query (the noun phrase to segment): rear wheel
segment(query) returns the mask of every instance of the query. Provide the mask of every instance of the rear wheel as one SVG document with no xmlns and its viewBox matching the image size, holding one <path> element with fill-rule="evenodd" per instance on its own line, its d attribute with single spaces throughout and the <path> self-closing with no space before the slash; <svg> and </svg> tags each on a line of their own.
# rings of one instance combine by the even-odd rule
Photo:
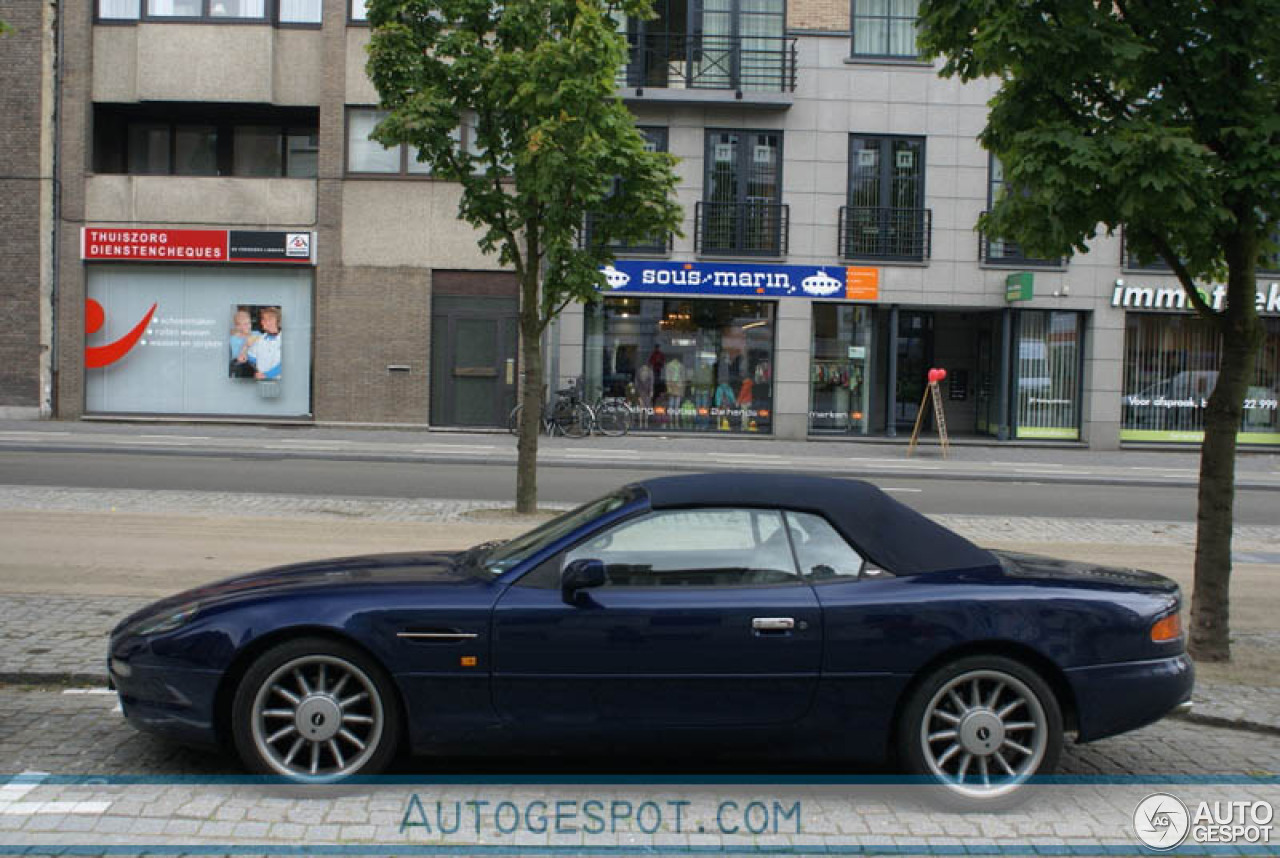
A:
<svg viewBox="0 0 1280 858">
<path fill-rule="evenodd" d="M 1061 710 L 1051 689 L 1038 673 L 1018 661 L 998 656 L 972 656 L 956 660 L 931 673 L 915 688 L 905 706 L 898 734 L 900 757 L 910 774 L 926 776 L 939 784 L 938 795 L 948 804 L 969 809 L 1008 807 L 1027 797 L 1022 785 L 1031 777 L 1054 772 L 1062 746 L 1063 730 Z"/>
<path fill-rule="evenodd" d="M 391 680 L 377 663 L 353 646 L 322 638 L 300 638 L 272 648 L 251 665 L 241 682 L 232 705 L 232 730 L 237 750 L 246 766 L 256 772 L 307 781 L 332 781 L 352 776 L 377 774 L 390 762 L 399 741 L 400 721 Z"/>
<path fill-rule="evenodd" d="M 570 403 L 562 401 L 556 405 L 553 419 L 556 429 L 566 436 L 572 438 L 581 438 L 589 433 L 594 419 L 591 410 L 583 403 Z"/>
<path fill-rule="evenodd" d="M 613 437 L 624 435 L 629 431 L 632 413 L 629 406 L 620 402 L 604 402 L 595 410 L 596 426 L 603 435 Z"/>
<path fill-rule="evenodd" d="M 508 421 L 508 429 L 511 435 L 519 435 L 520 422 L 522 414 L 522 405 L 517 405 L 510 413 Z"/>
</svg>

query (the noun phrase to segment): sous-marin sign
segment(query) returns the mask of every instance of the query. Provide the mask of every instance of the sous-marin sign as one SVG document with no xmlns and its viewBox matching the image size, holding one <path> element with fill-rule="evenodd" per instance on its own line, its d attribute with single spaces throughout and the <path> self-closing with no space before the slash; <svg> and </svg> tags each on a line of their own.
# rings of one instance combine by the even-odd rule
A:
<svg viewBox="0 0 1280 858">
<path fill-rule="evenodd" d="M 308 265 L 314 263 L 315 255 L 314 233 L 307 231 L 301 232 L 177 229 L 131 229 L 100 227 L 84 227 L 81 236 L 81 258 L 87 261 L 180 262 L 264 262 Z"/>
<path fill-rule="evenodd" d="M 620 260 L 602 269 L 604 292 L 615 293 L 675 294 L 714 296 L 789 297 L 822 299 L 875 301 L 878 297 L 879 269 L 864 267 L 731 264 L 723 263 Z"/>
</svg>

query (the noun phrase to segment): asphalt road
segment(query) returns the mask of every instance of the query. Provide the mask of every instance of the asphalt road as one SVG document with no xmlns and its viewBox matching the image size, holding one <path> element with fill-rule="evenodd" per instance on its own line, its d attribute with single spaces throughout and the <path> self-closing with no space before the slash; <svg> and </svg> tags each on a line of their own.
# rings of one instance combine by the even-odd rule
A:
<svg viewBox="0 0 1280 858">
<path fill-rule="evenodd" d="M 452 464 L 222 457 L 120 453 L 23 452 L 0 452 L 0 484 L 10 485 L 297 494 L 305 495 L 439 498 L 477 500 L 507 500 L 514 496 L 514 468 L 505 464 L 462 463 Z M 1087 485 L 974 480 L 868 476 L 870 480 L 918 510 L 930 514 L 1006 515 L 1125 520 L 1190 521 L 1194 518 L 1195 489 L 1175 486 Z M 590 499 L 625 482 L 650 478 L 661 472 L 614 467 L 584 466 L 540 469 L 540 497 L 547 502 L 574 502 Z M 1280 491 L 1239 491 L 1236 506 L 1237 524 L 1280 524 Z"/>
</svg>

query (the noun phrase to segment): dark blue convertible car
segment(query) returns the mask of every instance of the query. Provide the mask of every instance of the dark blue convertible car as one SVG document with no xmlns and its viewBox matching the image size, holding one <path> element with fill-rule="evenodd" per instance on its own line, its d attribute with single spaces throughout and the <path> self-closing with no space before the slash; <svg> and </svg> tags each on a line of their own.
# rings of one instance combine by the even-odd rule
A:
<svg viewBox="0 0 1280 858">
<path fill-rule="evenodd" d="M 235 578 L 165 599 L 121 622 L 110 638 L 110 673 L 128 719 L 139 727 L 195 743 L 231 745 L 253 771 L 321 781 L 381 771 L 398 752 L 463 754 L 513 751 L 676 748 L 858 761 L 895 760 L 901 771 L 934 779 L 961 797 L 996 799 L 1032 775 L 1053 772 L 1066 732 L 1085 742 L 1147 725 L 1188 702 L 1194 677 L 1179 623 L 1180 594 L 1176 584 L 1158 575 L 981 549 L 862 482 L 786 475 L 707 474 L 660 478 L 623 487 L 513 540 L 454 553 L 373 555 L 298 564 Z"/>
</svg>

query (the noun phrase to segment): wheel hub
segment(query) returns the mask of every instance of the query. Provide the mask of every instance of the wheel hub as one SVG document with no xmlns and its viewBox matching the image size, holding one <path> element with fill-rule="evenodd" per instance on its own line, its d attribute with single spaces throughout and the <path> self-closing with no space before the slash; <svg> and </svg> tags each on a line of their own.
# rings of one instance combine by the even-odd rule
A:
<svg viewBox="0 0 1280 858">
<path fill-rule="evenodd" d="M 334 737 L 342 727 L 342 711 L 336 700 L 325 694 L 313 694 L 306 697 L 299 703 L 295 715 L 295 726 L 300 736 L 312 742 L 324 742 Z"/>
<path fill-rule="evenodd" d="M 1000 749 L 1005 739 L 1005 726 L 997 714 L 989 709 L 981 708 L 972 710 L 965 715 L 958 726 L 957 735 L 960 744 L 964 751 L 979 756 L 990 756 Z"/>
</svg>

